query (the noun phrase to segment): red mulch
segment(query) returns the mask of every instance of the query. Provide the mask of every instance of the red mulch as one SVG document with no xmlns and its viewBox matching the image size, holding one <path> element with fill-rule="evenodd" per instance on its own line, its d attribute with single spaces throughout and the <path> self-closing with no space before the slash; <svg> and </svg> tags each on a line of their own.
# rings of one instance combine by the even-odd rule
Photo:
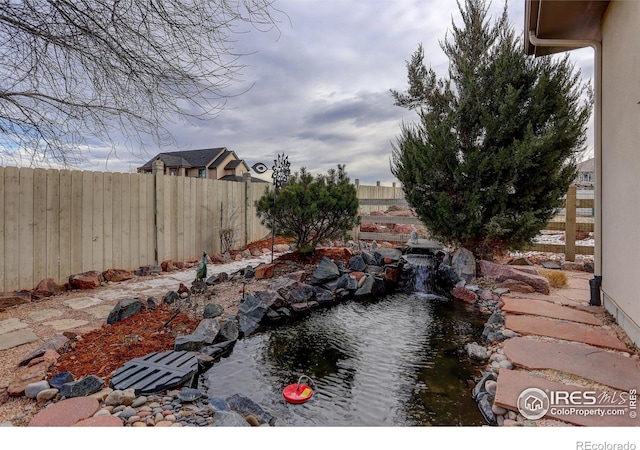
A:
<svg viewBox="0 0 640 450">
<path fill-rule="evenodd" d="M 167 305 L 162 305 L 155 310 L 142 311 L 111 325 L 104 325 L 99 329 L 85 334 L 74 344 L 70 350 L 62 355 L 49 375 L 68 371 L 77 379 L 90 375 L 95 375 L 104 380 L 107 386 L 114 371 L 131 359 L 141 357 L 153 352 L 173 349 L 176 336 L 191 334 L 200 322 L 181 312 L 165 326 L 163 325 L 176 313 Z"/>
<path fill-rule="evenodd" d="M 49 375 L 68 371 L 77 379 L 90 375 L 97 375 L 108 385 L 114 371 L 132 359 L 145 356 L 150 353 L 174 349 L 175 337 L 192 333 L 200 321 L 184 313 L 180 313 L 165 326 L 166 322 L 175 314 L 169 305 L 162 305 L 155 310 L 142 311 L 112 325 L 104 325 L 99 329 L 81 336 L 66 353 L 61 356 Z M 352 255 L 351 251 L 345 248 L 321 248 L 309 254 L 293 252 L 281 256 L 274 261 L 278 269 L 277 274 L 299 270 L 304 270 L 311 273 L 322 258 L 326 256 L 335 261 L 348 262 Z M 246 248 L 251 250 L 256 249 L 270 248 L 271 239 L 250 243 Z M 289 244 L 293 240 L 289 238 L 276 237 L 275 244 Z"/>
</svg>

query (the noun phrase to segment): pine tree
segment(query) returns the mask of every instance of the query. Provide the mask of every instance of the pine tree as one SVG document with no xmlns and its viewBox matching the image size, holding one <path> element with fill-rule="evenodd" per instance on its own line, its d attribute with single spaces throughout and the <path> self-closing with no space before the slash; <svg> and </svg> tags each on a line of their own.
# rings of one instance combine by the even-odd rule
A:
<svg viewBox="0 0 640 450">
<path fill-rule="evenodd" d="M 350 182 L 343 165 L 337 165 L 338 169 L 330 169 L 326 174 L 318 174 L 315 178 L 303 168 L 292 176 L 274 198 L 274 191 L 268 191 L 255 203 L 261 223 L 273 231 L 275 214 L 275 230 L 284 235 L 294 236 L 296 240 L 296 248 L 302 253 L 312 252 L 322 240 L 332 238 L 341 238 L 357 224 L 359 204 L 356 189 Z"/>
<path fill-rule="evenodd" d="M 391 171 L 401 182 L 407 200 L 434 237 L 450 245 L 466 247 L 482 258 L 506 250 L 526 247 L 563 204 L 565 193 L 577 174 L 576 158 L 584 151 L 587 124 L 592 104 L 591 87 L 580 80 L 580 74 L 569 61 L 568 56 L 535 58 L 524 55 L 519 39 L 508 22 L 506 4 L 501 16 L 491 24 L 488 18 L 488 8 L 484 0 L 465 0 L 465 9 L 458 3 L 463 23 L 462 28 L 452 24 L 451 39 L 440 43 L 450 62 L 448 78 L 438 78 L 433 70 L 425 68 L 422 44 L 407 63 L 409 87 L 406 92 L 391 91 L 396 105 L 417 111 L 419 121 L 414 124 L 404 124 L 392 150 Z"/>
</svg>

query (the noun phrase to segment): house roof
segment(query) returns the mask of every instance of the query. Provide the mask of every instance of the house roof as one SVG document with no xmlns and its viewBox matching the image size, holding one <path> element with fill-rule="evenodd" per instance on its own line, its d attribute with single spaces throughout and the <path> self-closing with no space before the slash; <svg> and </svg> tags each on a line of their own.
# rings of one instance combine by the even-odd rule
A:
<svg viewBox="0 0 640 450">
<path fill-rule="evenodd" d="M 242 176 L 230 175 L 226 175 L 222 177 L 218 180 L 229 181 L 236 181 L 238 182 L 246 180 Z M 254 182 L 269 183 L 268 181 L 255 177 L 251 177 L 251 182 Z"/>
<path fill-rule="evenodd" d="M 594 172 L 595 170 L 595 160 L 596 159 L 592 158 L 578 163 L 577 168 L 578 168 L 578 172 Z"/>
<path fill-rule="evenodd" d="M 552 54 L 580 48 L 576 41 L 585 41 L 583 47 L 589 47 L 588 40 L 601 40 L 601 20 L 610 0 L 525 0 L 525 17 L 524 30 L 525 50 L 526 54 L 538 56 Z M 531 42 L 530 33 L 537 39 L 568 40 L 574 41 L 565 46 L 556 44 L 552 45 L 542 44 L 536 45 Z"/>
<path fill-rule="evenodd" d="M 153 161 L 158 159 L 162 160 L 166 167 L 207 167 L 213 162 L 217 161 L 223 154 L 227 155 L 233 153 L 229 151 L 224 147 L 219 148 L 201 149 L 195 150 L 160 153 L 139 168 L 142 169 L 151 169 Z"/>
<path fill-rule="evenodd" d="M 244 163 L 244 161 L 239 159 L 237 159 L 230 161 L 225 167 L 225 169 L 233 169 Z"/>
</svg>

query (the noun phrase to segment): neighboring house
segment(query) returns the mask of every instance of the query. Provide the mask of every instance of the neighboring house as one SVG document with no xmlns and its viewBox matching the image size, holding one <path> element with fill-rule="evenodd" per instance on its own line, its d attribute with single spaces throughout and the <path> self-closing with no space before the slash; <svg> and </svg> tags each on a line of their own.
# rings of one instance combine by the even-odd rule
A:
<svg viewBox="0 0 640 450">
<path fill-rule="evenodd" d="M 152 173 L 154 161 L 161 160 L 164 165 L 164 173 L 168 175 L 194 177 L 220 180 L 243 181 L 244 174 L 248 174 L 250 170 L 246 163 L 233 152 L 224 147 L 217 148 L 170 152 L 160 153 L 137 169 L 138 173 Z M 253 177 L 251 181 L 265 181 Z"/>
<path fill-rule="evenodd" d="M 595 160 L 596 159 L 592 158 L 577 164 L 578 174 L 575 183 L 578 189 L 593 189 L 595 184 Z"/>
<path fill-rule="evenodd" d="M 525 0 L 525 53 L 537 56 L 588 47 L 594 50 L 594 96 L 595 250 L 595 276 L 601 276 L 601 293 L 603 305 L 636 344 L 640 346 L 640 246 L 637 241 L 638 227 L 640 220 L 640 176 L 640 152 L 638 148 L 640 141 L 640 75 L 638 30 L 640 26 L 640 1 L 577 1 Z"/>
</svg>

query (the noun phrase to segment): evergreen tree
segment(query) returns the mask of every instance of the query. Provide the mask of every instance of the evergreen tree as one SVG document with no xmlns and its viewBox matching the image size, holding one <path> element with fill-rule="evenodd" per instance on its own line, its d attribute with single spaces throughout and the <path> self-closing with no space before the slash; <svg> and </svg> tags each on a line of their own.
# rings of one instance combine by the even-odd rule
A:
<svg viewBox="0 0 640 450">
<path fill-rule="evenodd" d="M 261 223 L 274 231 L 273 227 L 275 214 L 275 230 L 281 234 L 296 237 L 296 248 L 302 253 L 312 252 L 323 239 L 341 238 L 357 224 L 359 204 L 356 189 L 350 182 L 343 165 L 337 165 L 338 169 L 330 169 L 326 175 L 318 174 L 315 178 L 303 168 L 289 179 L 283 188 L 278 191 L 274 202 L 274 190 L 268 191 L 255 203 Z"/>
<path fill-rule="evenodd" d="M 401 182 L 407 200 L 434 237 L 454 246 L 464 246 L 480 257 L 487 257 L 507 249 L 518 249 L 527 246 L 562 205 L 567 189 L 577 174 L 576 157 L 584 151 L 587 124 L 592 104 L 591 86 L 580 81 L 580 74 L 566 57 L 530 57 L 525 55 L 519 39 L 508 22 L 506 2 L 502 15 L 491 24 L 487 17 L 488 8 L 484 0 L 465 0 L 465 9 L 458 3 L 464 26 L 452 25 L 451 39 L 440 43 L 450 62 L 448 78 L 438 78 L 433 70 L 425 68 L 422 44 L 407 63 L 409 87 L 406 92 L 391 91 L 396 105 L 417 111 L 419 119 L 415 124 L 404 124 L 392 150 L 391 171 Z"/>
</svg>

